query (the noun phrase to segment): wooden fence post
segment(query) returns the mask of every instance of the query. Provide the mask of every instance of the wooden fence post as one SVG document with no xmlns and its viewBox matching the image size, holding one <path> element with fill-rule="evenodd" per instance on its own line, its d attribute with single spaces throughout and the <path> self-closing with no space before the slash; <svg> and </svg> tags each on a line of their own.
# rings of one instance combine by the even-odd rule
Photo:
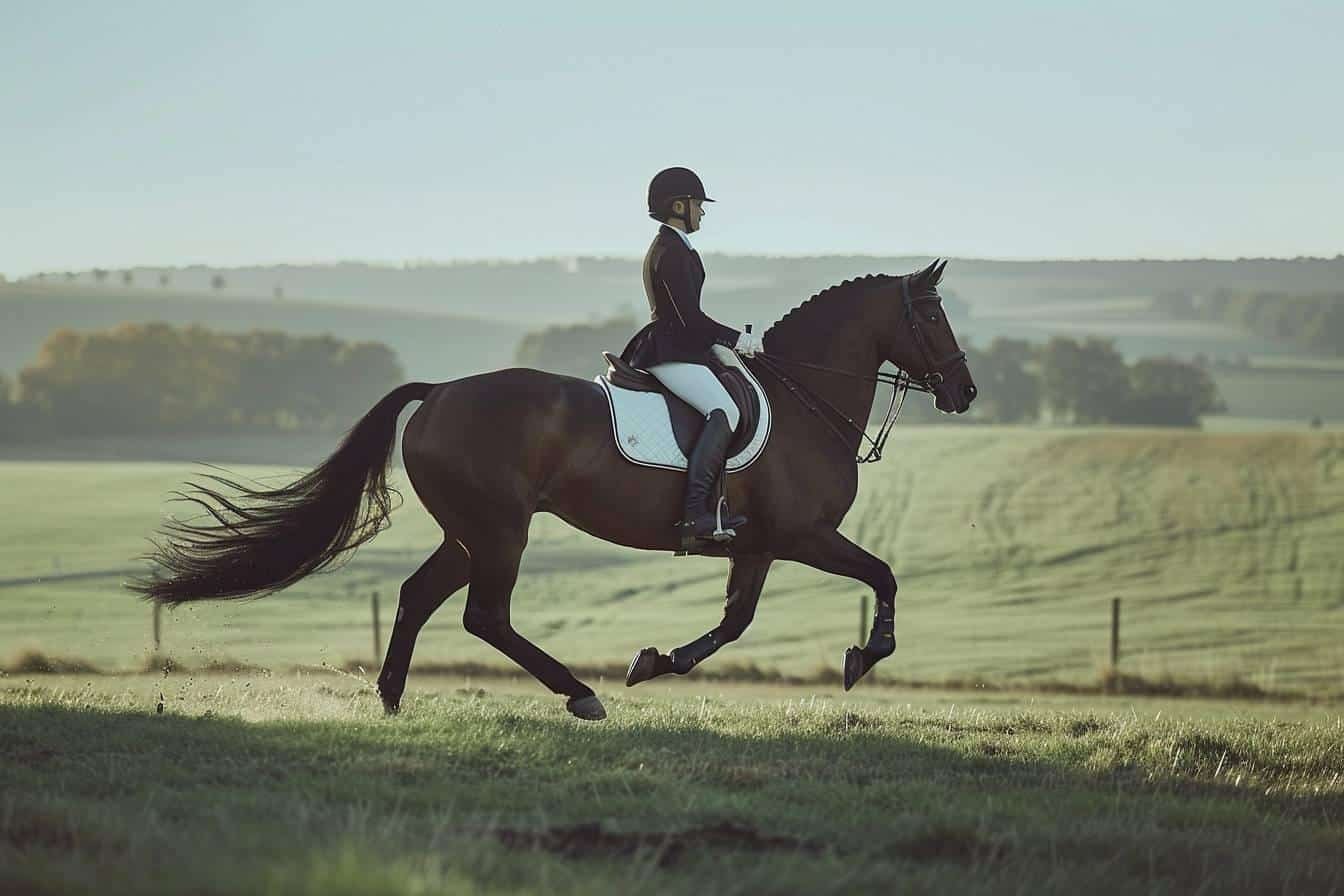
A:
<svg viewBox="0 0 1344 896">
<path fill-rule="evenodd" d="M 1120 598 L 1112 598 L 1110 656 L 1110 664 L 1113 672 L 1118 674 L 1120 613 Z"/>
<path fill-rule="evenodd" d="M 161 644 L 161 604 L 155 600 L 153 605 L 152 614 L 152 626 L 154 649 L 156 653 L 159 652 Z"/>
<path fill-rule="evenodd" d="M 382 651 L 381 648 L 381 635 L 379 605 L 379 594 L 375 590 L 371 595 L 371 603 L 373 634 L 373 661 L 375 664 L 379 663 Z"/>
</svg>

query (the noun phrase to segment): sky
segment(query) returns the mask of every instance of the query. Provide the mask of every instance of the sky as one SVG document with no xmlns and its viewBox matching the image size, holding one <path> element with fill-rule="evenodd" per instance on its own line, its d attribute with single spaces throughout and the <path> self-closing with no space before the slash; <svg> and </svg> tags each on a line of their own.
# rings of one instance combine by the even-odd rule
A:
<svg viewBox="0 0 1344 896">
<path fill-rule="evenodd" d="M 780 255 L 847 253 L 1004 258 L 1152 258 L 1333 255 L 1344 251 L 1344 3 L 828 3 L 516 4 L 293 2 L 0 2 L 0 272 L 14 278 L 39 271 L 151 265 L 304 263 L 350 259 L 384 262 L 581 255 L 640 256 L 651 235 L 644 202 L 648 179 L 663 166 L 686 165 L 700 173 L 714 199 L 695 242 L 702 251 Z"/>
</svg>

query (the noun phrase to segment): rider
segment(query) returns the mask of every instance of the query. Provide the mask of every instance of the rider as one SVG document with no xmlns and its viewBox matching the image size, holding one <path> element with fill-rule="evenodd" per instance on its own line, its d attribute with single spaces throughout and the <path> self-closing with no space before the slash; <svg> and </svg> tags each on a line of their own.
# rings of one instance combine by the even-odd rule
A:
<svg viewBox="0 0 1344 896">
<path fill-rule="evenodd" d="M 747 519 L 709 506 L 710 493 L 724 464 L 726 452 L 740 417 L 734 401 L 709 367 L 712 345 L 720 344 L 748 357 L 763 349 L 761 337 L 720 324 L 701 311 L 700 302 L 705 270 L 687 235 L 699 231 L 705 203 L 710 202 L 699 176 L 685 167 L 671 167 L 656 174 L 648 188 L 648 215 L 662 223 L 644 260 L 643 279 L 653 320 L 633 340 L 626 359 L 633 365 L 647 370 L 671 391 L 707 417 L 704 428 L 690 456 L 682 519 L 677 525 L 683 535 L 699 539 L 729 540 Z"/>
</svg>

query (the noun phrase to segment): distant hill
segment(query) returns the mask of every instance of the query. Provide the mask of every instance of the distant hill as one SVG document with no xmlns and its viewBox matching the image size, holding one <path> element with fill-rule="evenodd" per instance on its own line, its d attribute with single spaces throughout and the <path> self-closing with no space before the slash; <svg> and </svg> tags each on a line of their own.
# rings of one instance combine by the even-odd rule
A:
<svg viewBox="0 0 1344 896">
<path fill-rule="evenodd" d="M 114 326 L 119 323 L 161 321 L 177 325 L 196 323 L 218 330 L 275 329 L 297 334 L 329 333 L 341 339 L 381 341 L 393 347 L 410 378 L 438 381 L 508 365 L 525 328 L 516 324 L 483 318 L 390 308 L 374 308 L 309 301 L 294 302 L 122 288 L 57 285 L 0 284 L 0 370 L 11 374 L 35 360 L 38 347 L 51 331 L 64 326 L 83 330 Z"/>
<path fill-rule="evenodd" d="M 532 323 L 564 322 L 644 304 L 639 258 L 579 257 L 513 261 L 481 261 L 395 266 L 351 262 L 321 265 L 220 268 L 130 268 L 134 286 L 153 291 L 165 276 L 172 291 L 241 296 L 271 296 L 278 287 L 287 300 L 315 300 L 522 320 Z M 1001 261 L 953 258 L 945 282 L 979 311 L 1002 306 L 1216 290 L 1312 293 L 1338 291 L 1344 283 L 1344 255 L 1334 258 L 1149 261 Z M 710 276 L 706 289 L 732 307 L 739 304 L 755 312 L 786 308 L 827 286 L 865 273 L 903 273 L 928 264 L 928 256 L 886 256 L 846 255 L 787 257 L 728 255 L 706 251 L 704 257 Z M 63 274 L 47 274 L 47 284 L 94 286 L 92 272 L 75 272 L 71 281 Z M 106 284 L 120 284 L 125 271 L 107 272 Z M 223 277 L 222 288 L 211 287 L 215 277 Z"/>
<path fill-rule="evenodd" d="M 953 258 L 944 280 L 944 292 L 965 301 L 971 312 L 955 322 L 959 333 L 982 344 L 1000 334 L 1041 340 L 1055 334 L 1111 336 L 1128 357 L 1167 354 L 1188 357 L 1201 353 L 1216 358 L 1301 353 L 1292 343 L 1245 332 L 1233 325 L 1196 321 L 1172 321 L 1165 308 L 1220 290 L 1304 294 L 1344 291 L 1344 258 L 1151 261 L 999 261 Z M 134 285 L 155 294 L 162 279 L 175 294 L 254 297 L 283 292 L 282 308 L 315 301 L 488 318 L 525 324 L 528 329 L 646 311 L 638 258 L 576 258 L 386 266 L 359 263 L 231 268 L 135 268 L 129 272 Z M 855 275 L 914 271 L 931 260 L 925 256 L 827 256 L 799 257 L 735 256 L 708 252 L 705 304 L 712 315 L 733 326 L 750 320 L 764 326 L 815 292 Z M 91 272 L 47 275 L 46 282 L 111 292 L 120 287 L 125 272 L 112 271 L 98 288 Z"/>
</svg>

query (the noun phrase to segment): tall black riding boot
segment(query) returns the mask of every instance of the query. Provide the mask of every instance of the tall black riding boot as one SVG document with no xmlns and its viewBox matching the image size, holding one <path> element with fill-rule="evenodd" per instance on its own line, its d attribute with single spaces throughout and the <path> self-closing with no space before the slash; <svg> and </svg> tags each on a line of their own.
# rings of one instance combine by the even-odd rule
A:
<svg viewBox="0 0 1344 896">
<path fill-rule="evenodd" d="M 684 547 L 698 539 L 728 541 L 736 534 L 734 530 L 747 522 L 745 517 L 728 515 L 725 500 L 714 506 L 709 501 L 715 483 L 724 465 L 725 457 L 733 432 L 723 411 L 716 408 L 708 417 L 702 432 L 690 456 L 682 521 L 679 525 Z"/>
</svg>

